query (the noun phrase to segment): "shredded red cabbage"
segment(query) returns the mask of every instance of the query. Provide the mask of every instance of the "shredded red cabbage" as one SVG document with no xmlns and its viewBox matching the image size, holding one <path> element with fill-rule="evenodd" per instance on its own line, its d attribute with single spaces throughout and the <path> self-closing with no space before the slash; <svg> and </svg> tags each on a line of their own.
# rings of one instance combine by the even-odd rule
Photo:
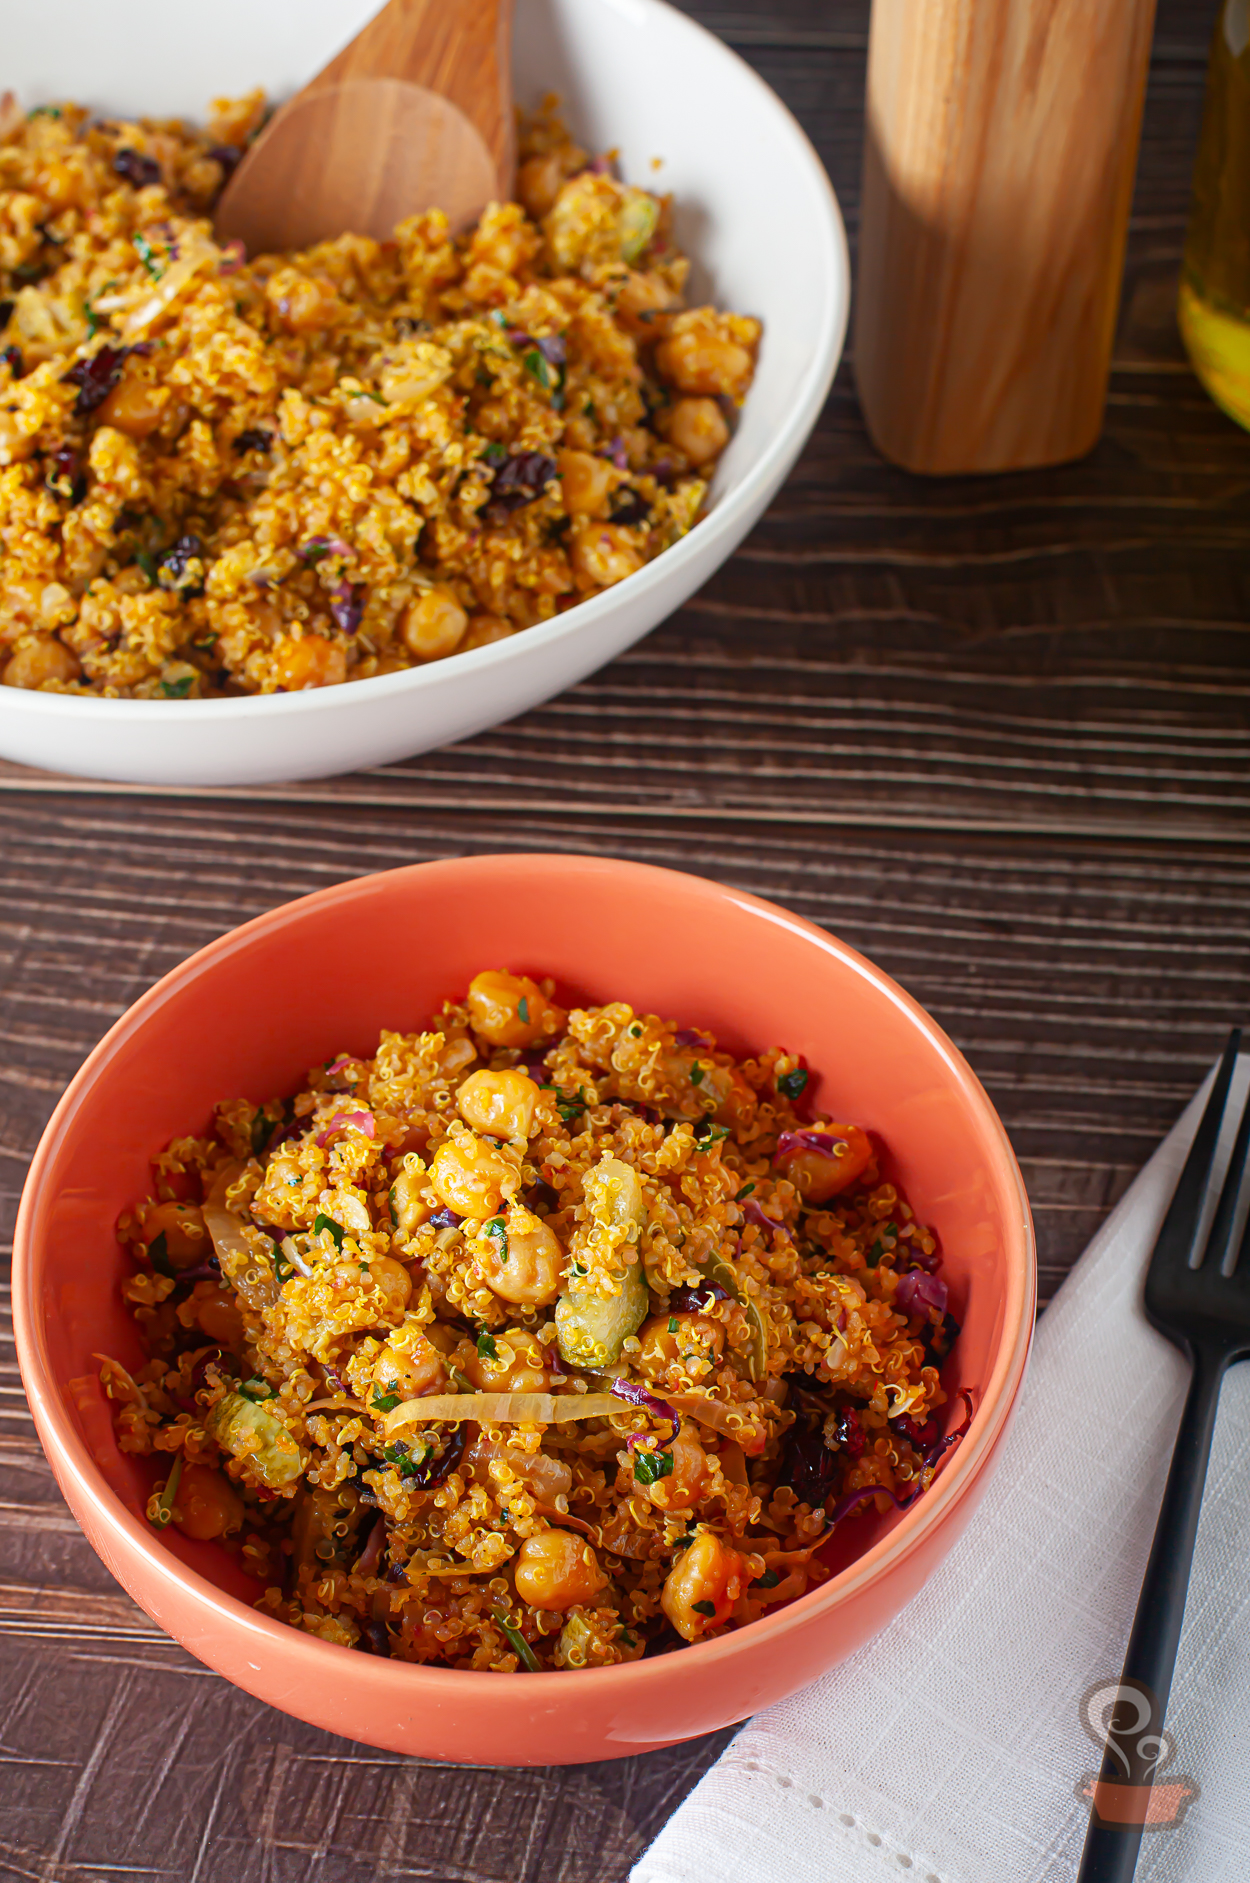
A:
<svg viewBox="0 0 1250 1883">
<path fill-rule="evenodd" d="M 669 1449 L 680 1429 L 680 1417 L 667 1402 L 654 1395 L 639 1383 L 618 1377 L 609 1389 L 613 1395 L 635 1406 L 650 1412 L 654 1417 L 668 1421 L 671 1429 L 667 1437 L 660 1439 L 661 1449 Z M 644 1435 L 636 1433 L 629 1438 L 628 1445 L 631 1450 Z"/>
<path fill-rule="evenodd" d="M 76 385 L 79 389 L 74 408 L 75 415 L 81 417 L 89 414 L 100 406 L 118 383 L 128 354 L 135 349 L 104 344 L 90 358 L 77 361 L 62 376 L 62 382 Z"/>
<path fill-rule="evenodd" d="M 350 1112 L 337 1114 L 317 1136 L 315 1141 L 319 1148 L 325 1148 L 330 1138 L 352 1126 L 369 1138 L 375 1137 L 375 1119 L 370 1111 L 358 1110 Z"/>
<path fill-rule="evenodd" d="M 555 460 L 546 454 L 538 451 L 524 451 L 509 455 L 495 472 L 490 501 L 486 511 L 488 521 L 497 522 L 514 510 L 533 502 L 540 497 L 558 472 Z"/>
<path fill-rule="evenodd" d="M 888 1421 L 893 1429 L 921 1452 L 927 1452 L 935 1443 L 937 1436 L 936 1422 L 932 1418 L 921 1425 L 910 1415 L 900 1414 Z"/>
<path fill-rule="evenodd" d="M 340 538 L 324 535 L 318 535 L 298 547 L 296 552 L 303 560 L 315 563 L 328 555 L 334 555 L 346 558 L 351 555 L 350 547 Z"/>
<path fill-rule="evenodd" d="M 77 450 L 72 444 L 65 442 L 58 446 L 51 454 L 45 481 L 47 487 L 53 494 L 65 498 L 72 508 L 81 503 L 87 492 L 88 481 Z"/>
<path fill-rule="evenodd" d="M 830 1526 L 835 1526 L 866 1500 L 883 1495 L 900 1510 L 905 1510 L 920 1493 L 917 1489 L 902 1499 L 882 1485 L 867 1485 L 848 1493 L 836 1503 L 830 1513 Z"/>
<path fill-rule="evenodd" d="M 602 448 L 598 454 L 610 460 L 618 471 L 624 472 L 628 470 L 628 457 L 624 439 L 618 436 L 612 439 L 608 446 Z M 675 1035 L 675 1040 L 678 1045 L 706 1044 L 689 1029 L 684 1029 Z M 691 1036 L 683 1040 L 683 1032 Z"/>
<path fill-rule="evenodd" d="M 780 1133 L 776 1156 L 782 1158 L 804 1150 L 827 1155 L 836 1154 L 844 1148 L 847 1141 L 830 1132 L 811 1129 L 791 1130 Z"/>
<path fill-rule="evenodd" d="M 757 1226 L 782 1233 L 790 1237 L 790 1232 L 785 1224 L 769 1217 L 755 1198 L 750 1198 L 742 1205 L 743 1213 L 746 1220 Z"/>
<path fill-rule="evenodd" d="M 448 1207 L 443 1207 L 433 1213 L 429 1220 L 430 1226 L 441 1229 L 459 1227 L 465 1219 Z"/>
<path fill-rule="evenodd" d="M 346 634 L 355 634 L 360 626 L 364 605 L 365 587 L 343 580 L 331 592 L 330 613 L 337 626 Z"/>
<path fill-rule="evenodd" d="M 899 1311 L 910 1316 L 934 1310 L 941 1316 L 946 1312 L 948 1293 L 947 1285 L 942 1279 L 919 1268 L 911 1268 L 899 1278 L 895 1295 L 895 1305 Z"/>
<path fill-rule="evenodd" d="M 208 149 L 206 156 L 220 166 L 223 172 L 223 181 L 228 180 L 243 157 L 243 148 L 230 144 L 217 144 Z"/>
<path fill-rule="evenodd" d="M 415 1471 L 405 1474 L 404 1484 L 415 1488 L 432 1489 L 441 1485 L 459 1461 L 466 1444 L 467 1422 L 458 1422 L 444 1437 L 444 1448 L 441 1456 L 435 1456 L 432 1451 Z"/>
<path fill-rule="evenodd" d="M 274 433 L 258 427 L 246 429 L 237 434 L 233 441 L 232 447 L 235 452 L 240 455 L 252 452 L 266 453 L 271 449 Z"/>
</svg>

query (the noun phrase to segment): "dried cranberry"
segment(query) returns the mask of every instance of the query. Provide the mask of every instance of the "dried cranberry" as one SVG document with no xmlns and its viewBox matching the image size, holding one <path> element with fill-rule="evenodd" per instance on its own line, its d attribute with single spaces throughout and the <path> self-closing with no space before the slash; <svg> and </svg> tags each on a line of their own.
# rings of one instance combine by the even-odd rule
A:
<svg viewBox="0 0 1250 1883">
<path fill-rule="evenodd" d="M 218 164 L 223 172 L 223 181 L 228 180 L 241 160 L 244 153 L 241 147 L 229 144 L 211 146 L 206 153 L 207 157 Z"/>
<path fill-rule="evenodd" d="M 273 434 L 266 430 L 258 428 L 250 428 L 239 433 L 233 441 L 233 450 L 237 453 L 242 454 L 254 451 L 267 452 L 272 448 Z"/>
<path fill-rule="evenodd" d="M 159 559 L 161 586 L 189 595 L 197 595 L 203 592 L 202 574 L 197 574 L 188 567 L 194 561 L 204 562 L 204 548 L 200 538 L 192 532 L 182 535 Z"/>
<path fill-rule="evenodd" d="M 76 416 L 85 416 L 101 406 L 120 379 L 129 349 L 105 344 L 90 358 L 77 361 L 62 377 L 63 382 L 77 385 L 79 390 L 74 409 Z"/>
<path fill-rule="evenodd" d="M 791 1486 L 799 1500 L 807 1503 L 814 1508 L 823 1505 L 834 1488 L 838 1468 L 836 1456 L 825 1443 L 819 1427 L 813 1431 L 802 1431 L 796 1426 L 791 1432 L 785 1445 L 779 1482 Z"/>
<path fill-rule="evenodd" d="M 854 1408 L 844 1408 L 839 1411 L 835 1431 L 836 1444 L 852 1459 L 858 1459 L 864 1452 L 866 1441 L 859 1414 Z"/>
<path fill-rule="evenodd" d="M 6 327 L 11 318 L 15 307 L 15 302 L 11 299 L 0 299 L 0 328 Z"/>
<path fill-rule="evenodd" d="M 922 1427 L 911 1415 L 901 1414 L 890 1420 L 891 1428 L 921 1452 L 927 1452 L 937 1441 L 938 1433 L 935 1421 L 929 1420 Z"/>
<path fill-rule="evenodd" d="M 162 175 L 159 164 L 152 158 L 130 147 L 123 147 L 114 154 L 113 169 L 117 175 L 137 188 L 161 183 Z"/>
<path fill-rule="evenodd" d="M 66 442 L 57 447 L 51 456 L 45 482 L 48 489 L 54 494 L 67 500 L 72 508 L 82 502 L 87 490 L 87 479 L 77 452 L 72 444 Z"/>
<path fill-rule="evenodd" d="M 12 377 L 16 380 L 24 375 L 24 362 L 22 352 L 16 345 L 9 345 L 0 352 L 0 359 L 9 366 Z"/>
<path fill-rule="evenodd" d="M 641 492 L 633 489 L 623 489 L 614 496 L 610 514 L 610 521 L 615 524 L 629 526 L 644 522 L 649 516 L 651 507 Z"/>
<path fill-rule="evenodd" d="M 698 1286 L 678 1289 L 669 1297 L 669 1309 L 671 1313 L 706 1312 L 719 1300 L 730 1299 L 728 1292 L 714 1282 L 708 1281 Z"/>
</svg>

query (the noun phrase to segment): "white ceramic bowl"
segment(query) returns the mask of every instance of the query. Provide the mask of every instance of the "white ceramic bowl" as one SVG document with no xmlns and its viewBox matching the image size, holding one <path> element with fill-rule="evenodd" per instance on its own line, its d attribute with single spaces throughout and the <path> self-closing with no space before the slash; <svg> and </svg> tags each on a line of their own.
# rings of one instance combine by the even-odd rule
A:
<svg viewBox="0 0 1250 1883">
<path fill-rule="evenodd" d="M 619 147 L 625 178 L 650 183 L 652 158 L 663 158 L 659 185 L 676 193 L 678 240 L 696 264 L 691 288 L 765 324 L 758 374 L 714 485 L 708 514 L 685 539 L 617 587 L 514 638 L 416 670 L 310 692 L 195 702 L 102 700 L 0 688 L 0 755 L 37 766 L 87 777 L 173 785 L 240 785 L 320 776 L 383 763 L 458 740 L 519 714 L 584 677 L 645 634 L 685 601 L 731 553 L 763 511 L 797 458 L 826 398 L 844 340 L 850 271 L 841 217 L 823 167 L 802 131 L 772 91 L 720 41 L 661 0 L 517 0 L 514 65 L 517 101 L 532 106 L 549 90 L 560 93 L 571 129 L 591 148 Z M 373 0 L 129 0 L 121 12 L 96 0 L 5 0 L 3 79 L 27 105 L 70 96 L 102 111 L 202 117 L 208 98 L 261 85 L 281 99 L 313 75 L 377 8 Z"/>
</svg>

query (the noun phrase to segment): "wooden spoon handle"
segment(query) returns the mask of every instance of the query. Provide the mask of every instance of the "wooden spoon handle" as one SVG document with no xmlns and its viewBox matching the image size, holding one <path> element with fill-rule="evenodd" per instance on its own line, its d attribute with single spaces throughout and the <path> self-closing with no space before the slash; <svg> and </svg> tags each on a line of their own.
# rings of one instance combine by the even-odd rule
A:
<svg viewBox="0 0 1250 1883">
<path fill-rule="evenodd" d="M 515 131 L 511 90 L 511 48 L 513 0 L 391 0 L 304 90 L 309 93 L 354 79 L 386 77 L 421 85 L 453 102 L 480 132 L 498 168 L 503 194 L 511 194 L 515 164 Z"/>
</svg>

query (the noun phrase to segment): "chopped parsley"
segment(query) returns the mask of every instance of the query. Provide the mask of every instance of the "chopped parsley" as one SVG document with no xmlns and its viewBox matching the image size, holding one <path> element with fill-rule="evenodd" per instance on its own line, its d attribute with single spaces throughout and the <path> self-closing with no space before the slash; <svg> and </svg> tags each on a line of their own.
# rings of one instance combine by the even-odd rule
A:
<svg viewBox="0 0 1250 1883">
<path fill-rule="evenodd" d="M 59 119 L 62 115 L 60 107 L 51 105 L 41 105 L 31 109 L 28 113 L 28 120 L 43 116 L 53 119 Z"/>
<path fill-rule="evenodd" d="M 172 1519 L 175 1498 L 185 1461 L 184 1453 L 179 1451 L 175 1457 L 165 1486 L 154 1509 L 149 1512 L 149 1520 L 158 1530 L 168 1526 Z"/>
<path fill-rule="evenodd" d="M 761 1576 L 755 1579 L 756 1586 L 766 1589 L 770 1589 L 778 1586 L 781 1579 L 776 1571 L 771 1569 L 766 1569 Z"/>
<path fill-rule="evenodd" d="M 383 1456 L 397 1471 L 401 1478 L 411 1478 L 419 1474 L 432 1448 L 422 1443 L 421 1453 L 419 1457 L 411 1456 L 409 1446 L 402 1440 L 397 1440 L 390 1446 L 383 1449 Z"/>
<path fill-rule="evenodd" d="M 476 1345 L 479 1358 L 494 1360 L 498 1358 L 495 1340 L 492 1335 L 484 1332 L 478 1335 Z"/>
<path fill-rule="evenodd" d="M 749 1182 L 740 1189 L 736 1194 L 734 1200 L 736 1202 L 740 1202 L 752 1194 L 756 1187 L 755 1182 Z"/>
<path fill-rule="evenodd" d="M 526 1025 L 530 1025 L 530 1016 L 527 996 L 523 995 L 518 1002 L 517 1013 L 522 1023 Z"/>
<path fill-rule="evenodd" d="M 696 1061 L 692 1066 L 690 1072 L 690 1078 L 692 1085 L 697 1086 L 701 1085 L 704 1079 L 705 1074 L 705 1070 L 701 1063 Z"/>
<path fill-rule="evenodd" d="M 340 1225 L 324 1213 L 319 1213 L 314 1221 L 313 1230 L 314 1235 L 320 1235 L 322 1231 L 329 1230 L 337 1252 L 341 1254 L 345 1231 Z"/>
<path fill-rule="evenodd" d="M 639 1450 L 634 1457 L 634 1477 L 640 1484 L 649 1485 L 672 1475 L 673 1459 L 670 1451 L 660 1451 L 656 1452 Z"/>
<path fill-rule="evenodd" d="M 668 1322 L 668 1332 L 675 1335 L 678 1331 L 679 1325 L 675 1316 L 670 1316 Z"/>
<path fill-rule="evenodd" d="M 509 1248 L 507 1232 L 502 1218 L 494 1218 L 485 1225 L 484 1234 L 496 1242 L 498 1258 L 503 1263 L 507 1263 L 509 1256 Z"/>
<path fill-rule="evenodd" d="M 157 585 L 157 567 L 154 557 L 146 551 L 140 551 L 135 555 L 135 560 L 152 587 Z"/>
<path fill-rule="evenodd" d="M 493 441 L 488 443 L 481 455 L 483 461 L 493 466 L 503 463 L 507 455 L 504 445 Z"/>
<path fill-rule="evenodd" d="M 394 1409 L 400 1402 L 400 1395 L 395 1392 L 380 1394 L 376 1392 L 372 1402 L 372 1410 L 382 1413 L 386 1413 Z"/>
<path fill-rule="evenodd" d="M 274 1129 L 274 1124 L 262 1110 L 258 1110 L 252 1120 L 250 1136 L 253 1154 L 259 1157 Z M 189 678 L 186 685 L 190 684 Z"/>
<path fill-rule="evenodd" d="M 546 390 L 551 390 L 553 383 L 552 374 L 547 362 L 536 347 L 524 353 L 522 362 L 525 370 Z"/>
<path fill-rule="evenodd" d="M 641 1024 L 634 1024 L 629 1029 L 630 1036 L 636 1038 L 641 1037 L 643 1030 Z"/>
<path fill-rule="evenodd" d="M 706 1148 L 728 1137 L 729 1127 L 716 1124 L 709 1119 L 702 1119 L 693 1128 L 696 1141 Z"/>
<path fill-rule="evenodd" d="M 390 1221 L 393 1228 L 398 1228 L 398 1217 L 395 1202 L 395 1189 L 393 1185 L 388 1194 L 388 1205 Z"/>
<path fill-rule="evenodd" d="M 508 1640 L 518 1658 L 527 1671 L 541 1671 L 541 1665 L 529 1644 L 519 1630 L 501 1616 L 497 1616 L 498 1625 Z"/>
<path fill-rule="evenodd" d="M 274 1396 L 272 1390 L 266 1381 L 255 1376 L 239 1384 L 236 1389 L 240 1395 L 253 1403 L 258 1403 Z"/>
<path fill-rule="evenodd" d="M 778 1092 L 792 1101 L 797 1101 L 808 1084 L 809 1072 L 802 1067 L 794 1069 L 778 1078 L 776 1082 Z"/>
<path fill-rule="evenodd" d="M 194 680 L 194 675 L 185 675 L 174 681 L 161 681 L 160 690 L 163 696 L 168 699 L 179 699 L 187 697 Z"/>
<path fill-rule="evenodd" d="M 140 231 L 133 236 L 133 245 L 150 277 L 155 281 L 159 280 L 165 271 L 163 266 L 158 264 L 153 246 Z"/>
<path fill-rule="evenodd" d="M 691 1604 L 692 1609 L 710 1618 L 714 1618 L 716 1611 L 715 1604 L 710 1601 L 696 1601 Z"/>
<path fill-rule="evenodd" d="M 292 1278 L 296 1272 L 295 1268 L 283 1252 L 280 1245 L 275 1243 L 272 1247 L 271 1254 L 272 1266 L 280 1285 L 284 1284 Z"/>
</svg>

